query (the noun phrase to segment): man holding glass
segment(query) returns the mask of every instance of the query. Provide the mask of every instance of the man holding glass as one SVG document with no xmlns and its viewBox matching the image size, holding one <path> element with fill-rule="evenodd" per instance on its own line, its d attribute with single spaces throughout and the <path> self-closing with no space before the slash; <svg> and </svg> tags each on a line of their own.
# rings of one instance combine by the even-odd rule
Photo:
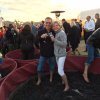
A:
<svg viewBox="0 0 100 100">
<path fill-rule="evenodd" d="M 50 80 L 49 78 L 50 82 L 52 82 L 54 69 L 55 65 L 54 49 L 54 46 L 52 41 L 50 37 L 52 35 L 54 35 L 54 31 L 52 29 L 52 19 L 49 17 L 48 16 L 45 20 L 44 24 L 45 28 L 44 29 L 39 31 L 38 34 L 38 39 L 40 46 L 40 55 L 39 62 L 37 68 L 38 74 L 38 78 L 37 85 L 40 85 L 41 81 L 41 73 L 43 70 L 43 68 L 46 62 L 48 62 L 50 69 Z"/>
</svg>

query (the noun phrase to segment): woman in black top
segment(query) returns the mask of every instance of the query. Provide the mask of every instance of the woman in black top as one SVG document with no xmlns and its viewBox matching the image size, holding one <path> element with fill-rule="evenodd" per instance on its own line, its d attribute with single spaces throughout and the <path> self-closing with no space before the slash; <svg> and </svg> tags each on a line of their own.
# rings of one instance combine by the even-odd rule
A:
<svg viewBox="0 0 100 100">
<path fill-rule="evenodd" d="M 31 31 L 31 29 L 29 25 L 25 25 L 22 31 L 19 35 L 18 41 L 22 54 L 22 59 L 25 60 L 33 59 L 34 57 L 34 49 L 35 39 Z"/>
</svg>

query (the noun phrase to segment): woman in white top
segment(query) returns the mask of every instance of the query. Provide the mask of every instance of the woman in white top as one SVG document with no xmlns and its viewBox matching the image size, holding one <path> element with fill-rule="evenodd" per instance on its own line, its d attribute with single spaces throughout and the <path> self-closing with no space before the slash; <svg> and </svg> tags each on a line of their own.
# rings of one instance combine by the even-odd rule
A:
<svg viewBox="0 0 100 100">
<path fill-rule="evenodd" d="M 61 29 L 61 24 L 60 26 L 59 22 L 55 21 L 53 24 L 53 30 L 54 30 L 56 34 L 55 35 L 55 39 L 52 35 L 51 38 L 53 42 L 54 40 L 54 53 L 55 55 L 58 68 L 58 72 L 61 77 L 63 82 L 64 82 L 65 86 L 64 91 L 68 91 L 69 89 L 69 87 L 66 75 L 64 72 L 64 65 L 67 53 L 66 53 L 67 39 L 66 33 Z"/>
</svg>

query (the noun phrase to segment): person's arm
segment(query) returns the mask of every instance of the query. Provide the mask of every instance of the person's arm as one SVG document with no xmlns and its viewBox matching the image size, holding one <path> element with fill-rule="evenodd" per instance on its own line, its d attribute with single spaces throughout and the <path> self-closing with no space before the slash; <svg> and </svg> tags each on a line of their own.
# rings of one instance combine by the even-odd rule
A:
<svg viewBox="0 0 100 100">
<path fill-rule="evenodd" d="M 38 50 L 40 48 L 39 43 L 38 34 L 35 38 L 33 35 L 34 43 L 35 46 Z"/>
<path fill-rule="evenodd" d="M 97 29 L 97 30 L 93 32 L 93 34 L 89 37 L 87 41 L 94 43 L 100 41 L 100 28 Z"/>
<path fill-rule="evenodd" d="M 45 33 L 41 31 L 39 31 L 38 34 L 37 38 L 39 42 L 42 41 L 44 41 L 48 35 Z"/>
<path fill-rule="evenodd" d="M 87 32 L 88 26 L 87 25 L 87 21 L 86 21 L 83 28 L 85 32 L 86 30 Z"/>
</svg>

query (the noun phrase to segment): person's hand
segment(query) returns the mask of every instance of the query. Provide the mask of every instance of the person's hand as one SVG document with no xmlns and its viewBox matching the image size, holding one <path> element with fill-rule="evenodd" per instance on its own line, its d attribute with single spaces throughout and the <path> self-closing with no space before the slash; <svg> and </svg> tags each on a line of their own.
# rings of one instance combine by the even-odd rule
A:
<svg viewBox="0 0 100 100">
<path fill-rule="evenodd" d="M 42 38 L 46 38 L 48 35 L 45 33 L 46 34 L 42 34 L 41 37 Z"/>
<path fill-rule="evenodd" d="M 87 32 L 89 32 L 89 30 L 87 28 L 83 29 Z"/>
<path fill-rule="evenodd" d="M 51 37 L 52 42 L 53 41 L 55 41 L 55 39 L 53 35 Z"/>
</svg>

